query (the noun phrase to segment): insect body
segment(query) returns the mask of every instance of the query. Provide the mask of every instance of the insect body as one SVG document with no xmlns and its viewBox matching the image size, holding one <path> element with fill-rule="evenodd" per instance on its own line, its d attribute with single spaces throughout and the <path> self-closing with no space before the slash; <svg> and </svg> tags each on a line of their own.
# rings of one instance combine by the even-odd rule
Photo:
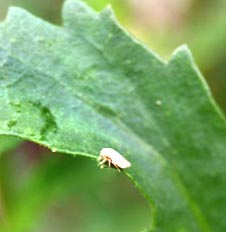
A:
<svg viewBox="0 0 226 232">
<path fill-rule="evenodd" d="M 112 164 L 119 172 L 121 168 L 122 169 L 129 168 L 131 165 L 131 163 L 123 157 L 120 153 L 115 150 L 111 148 L 102 148 L 100 152 L 99 158 L 98 159 L 100 167 L 102 168 L 104 167 L 104 163 L 108 162 L 108 166 L 109 168 Z"/>
</svg>

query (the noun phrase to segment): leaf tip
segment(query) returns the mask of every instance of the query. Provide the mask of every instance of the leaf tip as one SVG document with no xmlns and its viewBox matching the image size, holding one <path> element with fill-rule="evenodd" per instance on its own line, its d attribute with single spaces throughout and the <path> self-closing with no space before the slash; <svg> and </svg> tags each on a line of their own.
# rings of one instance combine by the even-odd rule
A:
<svg viewBox="0 0 226 232">
<path fill-rule="evenodd" d="M 171 57 L 170 60 L 172 60 L 176 58 L 189 58 L 189 60 L 192 60 L 192 55 L 189 48 L 185 43 L 184 45 L 182 45 L 177 48 L 176 48 Z"/>
<path fill-rule="evenodd" d="M 64 2 L 63 9 L 63 13 L 67 13 L 65 14 L 71 13 L 75 14 L 76 13 L 86 13 L 95 12 L 87 3 L 81 0 L 67 0 Z"/>
<path fill-rule="evenodd" d="M 81 0 L 66 0 L 64 3 L 63 7 L 62 14 L 64 21 L 65 22 L 75 21 L 86 22 L 91 20 L 91 19 L 96 17 L 97 13 L 94 9 L 93 9 L 85 2 Z"/>
<path fill-rule="evenodd" d="M 13 18 L 18 17 L 18 15 L 20 15 L 22 13 L 27 12 L 23 9 L 18 7 L 12 6 L 11 5 L 8 9 L 6 17 L 4 21 L 6 22 L 11 20 Z"/>
<path fill-rule="evenodd" d="M 189 48 L 186 44 L 184 44 L 175 49 L 170 58 L 168 64 L 176 63 L 180 62 L 179 63 L 183 62 L 183 64 L 186 64 L 193 67 L 197 72 L 198 70 L 198 69 L 194 61 L 194 59 L 192 54 Z"/>
<path fill-rule="evenodd" d="M 115 15 L 114 14 L 114 12 L 111 5 L 112 4 L 108 4 L 100 13 L 104 15 L 111 16 Z"/>
</svg>

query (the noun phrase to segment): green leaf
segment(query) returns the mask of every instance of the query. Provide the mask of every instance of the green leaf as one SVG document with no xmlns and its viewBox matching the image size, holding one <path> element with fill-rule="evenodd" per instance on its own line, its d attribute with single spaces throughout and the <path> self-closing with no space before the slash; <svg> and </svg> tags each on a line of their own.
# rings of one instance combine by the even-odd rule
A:
<svg viewBox="0 0 226 232">
<path fill-rule="evenodd" d="M 226 180 L 226 153 L 226 126 L 225 121 L 211 97 L 209 90 L 196 67 L 187 48 L 182 46 L 175 52 L 168 63 L 163 62 L 147 48 L 122 29 L 118 24 L 109 8 L 98 14 L 81 1 L 69 0 L 65 3 L 63 13 L 64 25 L 60 27 L 51 25 L 18 8 L 11 8 L 7 18 L 0 26 L 0 133 L 18 136 L 45 145 L 53 150 L 76 155 L 78 154 L 93 158 L 97 157 L 100 149 L 104 147 L 113 147 L 126 157 L 133 165 L 126 173 L 145 196 L 152 208 L 151 231 L 225 231 L 226 225 L 224 218 L 226 211 L 226 198 L 225 194 Z"/>
</svg>

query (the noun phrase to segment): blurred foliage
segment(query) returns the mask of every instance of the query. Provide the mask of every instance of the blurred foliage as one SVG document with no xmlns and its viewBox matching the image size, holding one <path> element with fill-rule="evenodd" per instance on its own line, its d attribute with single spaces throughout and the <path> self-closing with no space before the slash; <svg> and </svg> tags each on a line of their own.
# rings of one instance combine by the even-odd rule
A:
<svg viewBox="0 0 226 232">
<path fill-rule="evenodd" d="M 57 231 L 88 231 L 138 231 L 142 229 L 144 225 L 148 225 L 150 216 L 149 210 L 145 202 L 126 177 L 111 169 L 106 169 L 102 170 L 98 169 L 93 161 L 79 157 L 75 158 L 72 156 L 56 154 L 31 143 L 25 143 L 9 154 L 1 157 L 0 162 L 0 181 L 1 199 L 4 200 L 4 217 L 0 220 L 2 231 L 11 231 L 15 232 L 24 231 L 34 232 Z M 3 215 L 3 203 L 2 205 L 2 217 Z M 11 226 L 7 230 L 7 225 Z"/>
<path fill-rule="evenodd" d="M 4 154 L 3 153 L 8 151 L 12 149 L 21 143 L 21 139 L 17 138 L 13 136 L 0 136 L 0 155 Z"/>
<path fill-rule="evenodd" d="M 99 173 L 91 161 L 80 158 L 74 159 L 68 156 L 52 155 L 48 151 L 37 152 L 37 156 L 33 157 L 34 147 L 29 151 L 25 150 L 31 145 L 26 144 L 12 152 L 0 157 L 0 220 L 7 228 L 8 220 L 13 220 L 17 226 L 23 227 L 23 220 L 29 220 L 25 214 L 30 213 L 30 217 L 38 217 L 41 223 L 34 226 L 38 232 L 51 231 L 70 231 L 75 228 L 79 231 L 137 231 L 143 225 L 147 224 L 148 216 L 147 207 L 141 197 L 124 176 L 120 175 L 111 170 L 104 170 L 105 175 Z M 168 1 L 168 5 L 164 5 L 166 1 L 150 0 L 86 0 L 89 4 L 99 11 L 107 4 L 111 4 L 119 20 L 128 30 L 146 43 L 165 58 L 169 56 L 174 48 L 183 43 L 188 44 L 192 51 L 196 60 L 208 82 L 217 101 L 224 111 L 226 108 L 226 52 L 226 19 L 225 15 L 226 7 L 226 0 L 174 0 Z M 36 15 L 56 24 L 61 24 L 61 9 L 63 0 L 0 0 L 0 18 L 4 19 L 8 6 L 13 5 L 21 6 Z M 16 146 L 18 141 L 11 139 L 0 138 L 0 149 L 1 153 Z M 36 207 L 43 207 L 42 215 L 34 215 Z M 58 184 L 54 182 L 54 175 L 63 175 Z M 20 218 L 18 219 L 13 215 L 19 210 Z M 117 189 L 123 189 L 123 194 L 119 193 Z M 109 221 L 109 213 L 114 220 Z M 87 167 L 91 173 L 84 172 Z M 88 195 L 87 189 L 93 193 Z M 77 183 L 80 179 L 84 184 Z M 102 222 L 96 218 L 103 218 Z M 52 178 L 49 182 L 46 178 Z M 73 178 L 79 175 L 80 178 Z M 109 197 L 109 188 L 111 193 Z M 50 181 L 51 185 L 47 186 Z"/>
</svg>

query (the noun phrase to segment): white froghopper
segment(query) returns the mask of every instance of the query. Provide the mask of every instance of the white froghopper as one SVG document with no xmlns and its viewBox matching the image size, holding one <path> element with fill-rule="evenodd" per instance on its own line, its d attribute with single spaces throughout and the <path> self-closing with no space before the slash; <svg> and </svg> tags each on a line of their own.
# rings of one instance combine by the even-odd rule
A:
<svg viewBox="0 0 226 232">
<path fill-rule="evenodd" d="M 99 162 L 100 167 L 102 168 L 104 167 L 104 163 L 108 162 L 108 163 L 109 168 L 112 164 L 117 170 L 128 168 L 131 166 L 131 163 L 126 159 L 117 151 L 112 148 L 102 148 L 100 152 L 98 160 Z"/>
</svg>

